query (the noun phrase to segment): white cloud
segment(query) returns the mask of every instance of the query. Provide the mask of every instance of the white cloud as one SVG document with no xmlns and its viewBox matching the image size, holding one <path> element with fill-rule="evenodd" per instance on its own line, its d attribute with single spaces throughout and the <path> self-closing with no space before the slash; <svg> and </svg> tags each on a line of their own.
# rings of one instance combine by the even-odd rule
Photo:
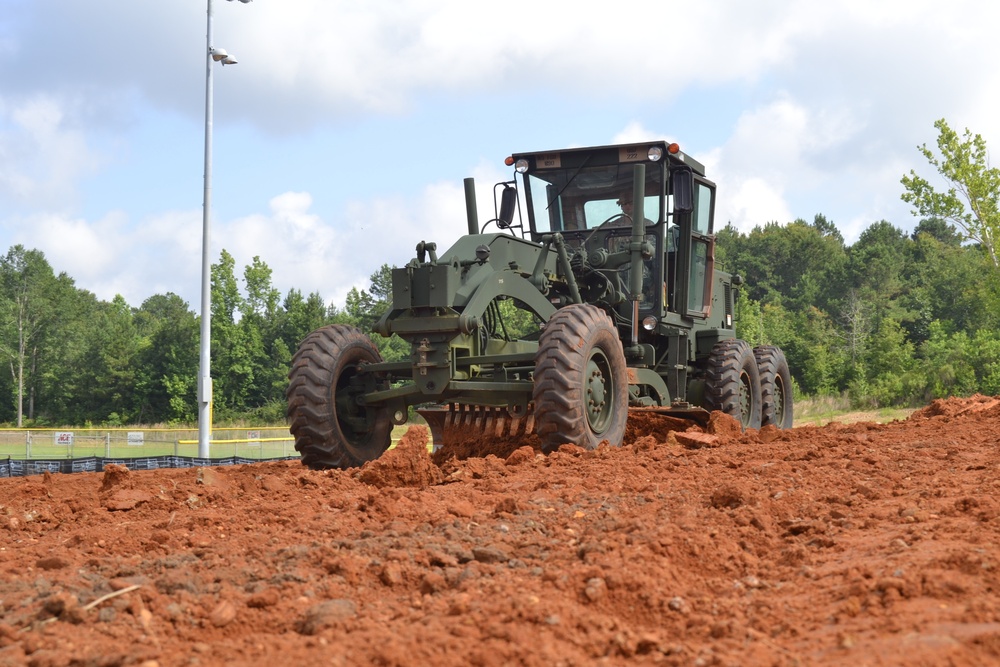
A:
<svg viewBox="0 0 1000 667">
<path fill-rule="evenodd" d="M 258 255 L 271 267 L 273 284 L 285 295 L 291 287 L 307 293 L 318 292 L 329 302 L 341 307 L 350 288 L 368 289 L 370 276 L 385 263 L 401 267 L 412 258 L 418 241 L 436 242 L 440 258 L 457 238 L 467 233 L 463 185 L 440 182 L 428 184 L 415 199 L 400 196 L 350 201 L 338 221 L 324 220 L 310 211 L 312 196 L 307 193 L 284 193 L 269 200 L 270 214 L 252 216 L 221 224 L 212 246 L 227 249 L 234 257 L 241 277 L 242 268 Z M 477 197 L 481 224 L 492 217 L 492 177 L 488 182 L 477 182 Z"/>
<path fill-rule="evenodd" d="M 58 214 L 46 213 L 7 220 L 11 228 L 9 245 L 19 244 L 42 251 L 56 273 L 64 272 L 74 279 L 78 287 L 93 292 L 99 299 L 110 300 L 117 294 L 124 296 L 127 302 L 136 306 L 153 294 L 172 291 L 190 300 L 198 295 L 199 250 L 191 247 L 196 240 L 200 250 L 200 215 L 169 213 L 134 226 L 123 211 L 113 211 L 95 221 Z"/>
<path fill-rule="evenodd" d="M 611 143 L 615 144 L 620 143 L 629 143 L 656 140 L 672 140 L 671 138 L 646 128 L 639 121 L 630 121 L 623 130 L 614 135 Z"/>
<path fill-rule="evenodd" d="M 75 203 L 80 179 L 94 172 L 102 160 L 88 145 L 85 129 L 74 126 L 73 118 L 74 102 L 57 96 L 38 94 L 22 99 L 0 97 L 0 203 L 7 201 L 14 205 L 43 202 L 52 210 Z"/>
</svg>

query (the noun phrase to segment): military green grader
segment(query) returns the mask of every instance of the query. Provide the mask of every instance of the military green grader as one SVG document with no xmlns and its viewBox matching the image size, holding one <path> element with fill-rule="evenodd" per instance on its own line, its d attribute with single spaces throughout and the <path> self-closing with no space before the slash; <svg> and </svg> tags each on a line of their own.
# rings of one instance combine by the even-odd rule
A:
<svg viewBox="0 0 1000 667">
<path fill-rule="evenodd" d="M 788 366 L 781 350 L 773 346 L 753 347 L 735 336 L 734 301 L 741 278 L 714 268 L 715 184 L 706 178 L 704 166 L 671 143 L 655 142 L 512 154 L 505 163 L 514 168 L 514 179 L 494 186 L 494 218 L 479 226 L 473 179 L 465 179 L 468 233 L 442 253 L 434 242 L 419 241 L 414 259 L 392 271 L 392 304 L 373 328 L 382 337 L 398 336 L 411 346 L 409 360 L 386 363 L 367 333 L 346 325 L 329 325 L 308 334 L 293 358 L 287 393 L 290 429 L 304 464 L 314 469 L 354 467 L 380 456 L 389 446 L 392 426 L 406 423 L 412 406 L 429 422 L 435 447 L 447 441 L 448 430 L 465 425 L 499 437 L 535 433 L 546 453 L 568 442 L 590 450 L 605 442 L 620 446 L 630 410 L 660 413 L 704 423 L 710 411 L 718 410 L 736 417 L 745 428 L 792 426 L 792 391 Z M 511 312 L 530 315 L 531 331 L 514 336 L 508 323 Z"/>
</svg>

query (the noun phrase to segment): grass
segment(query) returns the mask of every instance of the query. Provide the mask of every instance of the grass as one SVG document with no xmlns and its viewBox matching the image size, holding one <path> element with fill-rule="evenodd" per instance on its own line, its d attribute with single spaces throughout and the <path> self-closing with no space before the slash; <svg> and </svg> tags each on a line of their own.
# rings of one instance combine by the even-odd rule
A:
<svg viewBox="0 0 1000 667">
<path fill-rule="evenodd" d="M 866 421 L 881 423 L 905 419 L 916 409 L 912 408 L 877 408 L 866 410 L 860 410 L 852 407 L 849 398 L 842 396 L 831 397 L 827 396 L 802 399 L 796 401 L 794 407 L 794 426 L 812 425 L 819 426 L 825 425 L 831 422 L 848 423 L 854 423 Z"/>
</svg>

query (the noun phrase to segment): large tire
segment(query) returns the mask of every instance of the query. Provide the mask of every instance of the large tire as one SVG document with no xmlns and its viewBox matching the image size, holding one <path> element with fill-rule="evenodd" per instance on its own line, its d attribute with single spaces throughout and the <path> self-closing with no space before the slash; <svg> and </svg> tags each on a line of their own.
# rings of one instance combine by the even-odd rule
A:
<svg viewBox="0 0 1000 667">
<path fill-rule="evenodd" d="M 774 425 L 782 429 L 791 428 L 793 424 L 793 402 L 792 387 L 789 368 L 783 352 L 777 346 L 764 346 L 753 349 L 760 375 L 762 399 L 762 426 Z"/>
<path fill-rule="evenodd" d="M 627 371 L 621 342 L 617 330 L 606 313 L 593 305 L 580 304 L 563 307 L 551 316 L 541 334 L 535 360 L 533 399 L 536 430 L 544 451 L 550 452 L 569 442 L 591 451 L 605 440 L 614 446 L 619 446 L 624 436 L 627 419 L 628 397 Z"/>
<path fill-rule="evenodd" d="M 381 362 L 380 353 L 369 337 L 356 328 L 343 325 L 329 325 L 312 332 L 302 342 L 292 361 L 287 392 L 288 407 L 287 414 L 296 449 L 301 453 L 303 464 L 314 470 L 355 467 L 377 458 L 388 448 L 391 438 L 392 420 L 387 408 L 364 407 L 356 401 L 358 396 L 376 389 L 375 378 L 357 378 L 359 365 Z"/>
<path fill-rule="evenodd" d="M 762 410 L 762 397 L 760 377 L 753 351 L 748 343 L 741 340 L 731 339 L 716 343 L 709 356 L 707 372 L 706 400 L 708 409 L 721 411 L 734 417 L 739 420 L 744 430 L 750 428 L 757 429 L 761 428 Z"/>
</svg>

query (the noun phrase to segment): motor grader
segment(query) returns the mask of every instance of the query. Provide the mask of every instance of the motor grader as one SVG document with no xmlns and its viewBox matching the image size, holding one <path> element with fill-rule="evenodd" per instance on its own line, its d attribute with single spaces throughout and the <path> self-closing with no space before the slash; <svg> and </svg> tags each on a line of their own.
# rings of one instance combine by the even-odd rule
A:
<svg viewBox="0 0 1000 667">
<path fill-rule="evenodd" d="M 590 450 L 604 442 L 620 446 L 630 410 L 653 412 L 705 422 L 710 411 L 719 410 L 737 418 L 744 428 L 792 426 L 792 393 L 788 367 L 782 351 L 773 345 L 754 348 L 734 335 L 734 301 L 741 278 L 714 268 L 715 184 L 706 178 L 704 166 L 673 143 L 653 142 L 513 154 L 505 160 L 515 176 L 494 186 L 494 217 L 480 227 L 473 179 L 465 179 L 468 233 L 442 253 L 432 241 L 419 241 L 414 259 L 392 271 L 392 304 L 373 328 L 382 337 L 398 336 L 411 346 L 409 360 L 385 362 L 368 334 L 347 325 L 331 324 L 308 334 L 293 358 L 287 393 L 289 423 L 304 464 L 314 469 L 355 467 L 380 456 L 389 446 L 392 427 L 406 422 L 414 407 L 429 423 L 436 448 L 446 442 L 449 430 L 462 424 L 498 436 L 534 433 L 547 453 L 568 442 Z M 510 326 L 512 312 L 533 323 L 526 332 Z"/>
</svg>

